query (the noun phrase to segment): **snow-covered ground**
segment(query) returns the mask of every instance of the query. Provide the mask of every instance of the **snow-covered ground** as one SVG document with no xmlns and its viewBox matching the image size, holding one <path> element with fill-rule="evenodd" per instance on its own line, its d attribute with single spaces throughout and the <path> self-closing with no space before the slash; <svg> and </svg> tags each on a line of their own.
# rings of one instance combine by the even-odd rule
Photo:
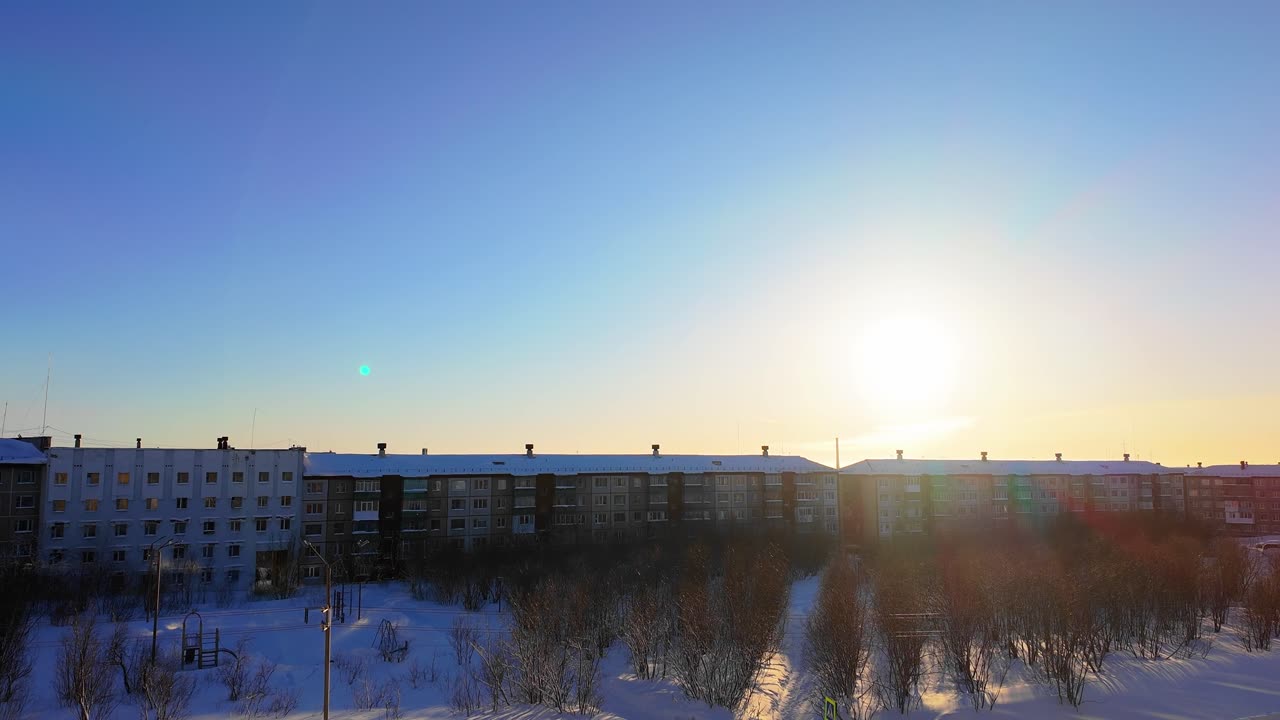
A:
<svg viewBox="0 0 1280 720">
<path fill-rule="evenodd" d="M 1118 718 L 1178 720 L 1257 717 L 1280 712 L 1280 649 L 1252 654 L 1244 652 L 1234 634 L 1225 628 L 1203 659 L 1142 661 L 1120 652 L 1108 657 L 1104 675 L 1086 686 L 1085 703 L 1079 711 L 1060 705 L 1050 689 L 1036 683 L 1021 665 L 1015 665 L 1008 674 L 995 710 L 976 713 L 962 704 L 941 677 L 930 677 L 923 689 L 924 706 L 909 715 L 910 719 L 975 716 L 998 718 Z M 461 717 L 449 709 L 449 678 L 458 671 L 447 636 L 455 617 L 465 615 L 481 626 L 500 627 L 505 618 L 494 605 L 479 613 L 413 600 L 399 583 L 365 587 L 362 619 L 356 621 L 354 604 L 348 612 L 346 624 L 334 624 L 333 654 L 365 657 L 372 677 L 404 676 L 412 662 L 426 668 L 435 663 L 440 679 L 414 690 L 406 679 L 400 683 L 403 718 L 426 720 Z M 322 593 L 311 590 L 296 598 L 283 601 L 251 601 L 230 609 L 201 607 L 207 633 L 218 627 L 226 648 L 248 638 L 251 651 L 279 663 L 273 684 L 300 690 L 300 703 L 290 720 L 321 717 L 323 637 L 313 612 L 310 624 L 304 624 L 303 606 L 319 606 Z M 742 717 L 771 720 L 821 716 L 812 703 L 819 699 L 802 667 L 803 621 L 817 591 L 816 577 L 794 584 L 783 650 L 761 682 Z M 604 702 L 599 718 L 654 718 L 662 720 L 726 720 L 732 714 L 687 700 L 672 681 L 639 681 L 629 672 L 625 648 L 618 644 L 602 664 Z M 37 720 L 74 717 L 71 711 L 57 706 L 51 682 L 58 642 L 69 631 L 43 621 L 36 634 L 37 659 L 28 717 Z M 228 717 L 233 711 L 213 670 L 193 671 L 199 678 L 192 720 Z M 381 620 L 393 621 L 411 645 L 404 663 L 383 663 L 373 646 Z M 383 717 L 382 711 L 354 711 L 352 692 L 336 668 L 332 678 L 331 717 L 364 720 Z M 548 720 L 564 716 L 544 708 L 516 707 L 478 716 L 511 720 Z M 160 647 L 177 650 L 182 617 L 161 618 Z M 150 641 L 151 623 L 139 619 L 129 624 L 132 634 Z M 136 718 L 135 708 L 122 704 L 114 718 Z M 877 717 L 890 718 L 897 714 L 882 711 Z"/>
</svg>

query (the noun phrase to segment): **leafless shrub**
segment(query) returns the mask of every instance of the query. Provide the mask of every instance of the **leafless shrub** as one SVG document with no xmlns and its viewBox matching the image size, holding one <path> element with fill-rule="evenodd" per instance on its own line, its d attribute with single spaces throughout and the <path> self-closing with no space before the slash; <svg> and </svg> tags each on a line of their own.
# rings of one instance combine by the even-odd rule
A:
<svg viewBox="0 0 1280 720">
<path fill-rule="evenodd" d="M 134 672 L 135 682 L 134 701 L 138 708 L 141 720 L 183 720 L 189 716 L 191 703 L 196 687 L 196 678 L 190 674 L 181 672 L 179 658 L 171 653 L 157 658 L 156 663 L 150 663 L 149 658 Z"/>
<path fill-rule="evenodd" d="M 271 712 L 271 708 L 273 704 L 273 693 L 271 687 L 271 682 L 277 665 L 265 658 L 251 664 L 237 707 L 238 712 L 248 718 L 255 718 Z"/>
<path fill-rule="evenodd" d="M 999 601 L 990 595 L 987 583 L 987 565 L 971 555 L 945 558 L 940 564 L 939 581 L 929 604 L 937 627 L 943 669 L 976 709 L 993 707 L 998 694 L 989 687 L 993 675 L 1002 680 L 1008 664 L 999 652 L 1002 643 L 996 618 L 995 604 Z"/>
<path fill-rule="evenodd" d="M 646 679 L 665 677 L 667 670 L 667 659 L 674 637 L 674 602 L 670 586 L 663 580 L 656 587 L 642 586 L 623 600 L 620 625 L 620 635 L 628 649 L 632 669 L 639 678 Z"/>
<path fill-rule="evenodd" d="M 475 646 L 475 652 L 480 661 L 477 675 L 480 682 L 487 689 L 494 712 L 502 705 L 508 704 L 506 689 L 512 670 L 513 660 L 509 642 L 490 637 L 486 642 Z"/>
<path fill-rule="evenodd" d="M 1280 568 L 1273 564 L 1268 573 L 1259 575 L 1245 593 L 1244 600 L 1240 636 L 1244 649 L 1249 652 L 1270 650 L 1273 638 L 1280 634 Z"/>
<path fill-rule="evenodd" d="M 358 710 L 367 710 L 382 707 L 384 700 L 384 686 L 368 676 L 361 676 L 356 678 L 349 688 L 351 688 L 354 708 Z"/>
<path fill-rule="evenodd" d="M 429 684 L 434 682 L 436 655 L 437 654 L 433 653 L 431 665 L 427 667 L 423 667 L 416 658 L 410 662 L 405 676 L 410 685 L 414 689 L 419 689 Z"/>
<path fill-rule="evenodd" d="M 871 631 L 863 588 L 857 573 L 845 558 L 836 558 L 829 563 L 823 574 L 818 596 L 805 625 L 805 656 L 808 666 L 824 696 L 836 699 L 839 704 L 849 708 L 860 708 L 868 687 L 862 680 L 870 657 Z"/>
<path fill-rule="evenodd" d="M 918 687 L 924 668 L 924 652 L 928 639 L 926 626 L 924 598 L 928 596 L 924 574 L 902 562 L 884 562 L 875 574 L 874 611 L 879 629 L 879 659 L 874 677 L 876 692 L 882 706 L 903 714 L 921 704 Z"/>
<path fill-rule="evenodd" d="M 35 620 L 23 598 L 11 598 L 4 603 L 0 620 L 0 720 L 20 719 L 24 714 L 29 693 L 28 681 L 32 671 L 32 654 L 30 650 L 30 642 Z"/>
<path fill-rule="evenodd" d="M 1214 632 L 1219 632 L 1226 621 L 1232 604 L 1243 598 L 1254 575 L 1254 567 L 1247 549 L 1239 542 L 1230 538 L 1220 538 L 1211 545 L 1210 552 L 1213 559 L 1207 580 L 1206 597 Z"/>
<path fill-rule="evenodd" d="M 115 669 L 107 657 L 108 643 L 102 639 L 97 630 L 95 620 L 90 614 L 80 615 L 73 623 L 69 633 L 61 642 L 55 669 L 54 687 L 56 696 L 64 707 L 72 708 L 80 720 L 104 720 L 110 716 L 119 702 L 114 688 L 113 675 Z"/>
<path fill-rule="evenodd" d="M 451 684 L 450 701 L 450 708 L 468 717 L 480 709 L 483 703 L 483 698 L 479 687 L 470 672 L 461 671 L 455 675 Z"/>
<path fill-rule="evenodd" d="M 300 697 L 300 689 L 295 687 L 272 692 L 267 707 L 267 712 L 275 718 L 283 718 L 291 714 L 296 710 Z"/>
<path fill-rule="evenodd" d="M 454 654 L 455 660 L 459 667 L 464 669 L 469 668 L 475 645 L 480 635 L 479 631 L 466 616 L 459 616 L 454 619 L 449 632 L 449 642 Z"/>
<path fill-rule="evenodd" d="M 367 664 L 364 658 L 343 653 L 338 653 L 333 656 L 333 662 L 341 674 L 346 684 L 353 685 L 357 679 L 365 675 Z"/>
<path fill-rule="evenodd" d="M 218 680 L 227 690 L 229 702 L 238 702 L 244 694 L 249 681 L 253 663 L 249 652 L 247 639 L 240 639 L 235 647 L 234 654 L 230 660 L 220 660 L 216 673 Z"/>
</svg>

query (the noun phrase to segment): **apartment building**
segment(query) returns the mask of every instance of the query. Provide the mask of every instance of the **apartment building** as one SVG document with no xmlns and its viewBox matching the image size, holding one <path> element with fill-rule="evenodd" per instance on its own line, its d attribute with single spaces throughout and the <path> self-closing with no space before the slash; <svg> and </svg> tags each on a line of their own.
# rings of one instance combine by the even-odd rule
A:
<svg viewBox="0 0 1280 720">
<path fill-rule="evenodd" d="M 49 437 L 36 438 L 0 439 L 0 562 L 24 564 L 33 562 L 38 555 L 39 536 L 38 531 L 42 488 L 47 462 L 44 451 L 48 446 Z"/>
<path fill-rule="evenodd" d="M 180 585 L 190 582 L 241 590 L 250 588 L 255 581 L 270 581 L 273 569 L 288 565 L 288 558 L 302 552 L 298 545 L 304 447 L 285 450 L 239 449 L 231 447 L 227 438 L 218 438 L 216 449 L 144 449 L 140 438 L 134 449 L 82 448 L 77 435 L 75 447 L 55 447 L 48 452 L 48 472 L 43 501 L 42 562 L 53 571 L 102 571 L 118 578 L 150 570 L 154 549 L 160 546 L 168 582 Z"/>
<path fill-rule="evenodd" d="M 895 459 L 864 460 L 841 469 L 841 510 L 848 542 L 876 541 L 903 535 L 926 533 L 961 525 L 1013 524 L 1030 528 L 1042 526 L 1061 512 L 1185 511 L 1184 471 L 1149 462 L 1130 460 L 1128 453 L 1119 461 L 1067 461 L 1058 453 L 1053 461 L 991 460 L 984 451 L 978 460 L 930 460 L 904 459 L 900 450 Z"/>
<path fill-rule="evenodd" d="M 648 455 L 540 455 L 529 444 L 521 455 L 390 455 L 381 443 L 377 454 L 307 453 L 304 482 L 326 484 L 328 509 L 323 528 L 307 523 L 308 531 L 324 530 L 325 554 L 336 568 L 358 575 L 376 571 L 391 572 L 434 548 L 448 546 L 468 550 L 538 538 L 554 541 L 580 542 L 651 536 L 667 528 L 728 530 L 773 527 L 801 533 L 838 533 L 836 474 L 831 468 L 795 456 L 770 456 L 766 446 L 758 456 L 663 455 L 655 444 Z"/>
<path fill-rule="evenodd" d="M 1219 465 L 1186 469 L 1188 514 L 1219 524 L 1228 533 L 1243 535 L 1280 534 L 1280 465 L 1254 465 L 1242 460 L 1238 465 Z"/>
</svg>

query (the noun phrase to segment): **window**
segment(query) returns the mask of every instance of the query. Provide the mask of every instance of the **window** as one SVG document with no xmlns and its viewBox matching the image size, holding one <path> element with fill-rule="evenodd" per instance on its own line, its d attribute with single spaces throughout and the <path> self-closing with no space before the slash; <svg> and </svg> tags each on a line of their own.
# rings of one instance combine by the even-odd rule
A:
<svg viewBox="0 0 1280 720">
<path fill-rule="evenodd" d="M 293 471 L 281 471 L 281 482 L 293 482 Z"/>
<path fill-rule="evenodd" d="M 99 500 L 95 499 L 88 499 L 84 501 L 84 508 L 86 512 L 94 512 L 98 510 L 99 506 Z"/>
<path fill-rule="evenodd" d="M 506 529 L 508 522 L 508 517 L 499 517 L 495 518 L 495 528 Z"/>
<path fill-rule="evenodd" d="M 215 471 L 206 472 L 206 484 L 216 484 L 218 480 L 218 473 Z"/>
<path fill-rule="evenodd" d="M 205 584 L 212 583 L 213 577 L 213 568 L 203 568 L 201 571 L 201 582 Z"/>
<path fill-rule="evenodd" d="M 497 490 L 501 491 L 505 491 L 507 488 L 508 482 L 506 478 L 498 478 L 497 483 Z"/>
<path fill-rule="evenodd" d="M 212 559 L 215 554 L 216 545 L 212 544 L 204 544 L 202 547 L 202 558 L 207 559 Z"/>
<path fill-rule="evenodd" d="M 96 558 L 94 550 L 84 550 L 81 554 L 81 559 L 82 563 L 87 564 L 94 563 Z"/>
<path fill-rule="evenodd" d="M 594 499 L 594 504 L 598 506 L 608 506 L 610 498 L 608 495 L 596 495 Z"/>
<path fill-rule="evenodd" d="M 304 574 L 304 578 L 309 579 L 315 579 L 319 578 L 321 574 L 321 570 L 320 566 L 306 566 L 303 568 Z"/>
<path fill-rule="evenodd" d="M 228 583 L 235 584 L 239 582 L 240 578 L 240 570 L 237 568 L 233 568 L 226 571 L 226 579 Z"/>
<path fill-rule="evenodd" d="M 354 512 L 374 512 L 378 511 L 379 505 L 379 501 L 375 500 L 362 500 L 354 502 Z"/>
<path fill-rule="evenodd" d="M 269 518 L 255 518 L 255 528 L 257 532 L 266 532 L 268 525 Z"/>
<path fill-rule="evenodd" d="M 213 496 L 203 498 L 203 507 L 206 509 L 215 509 L 217 506 L 217 497 Z"/>
<path fill-rule="evenodd" d="M 464 530 L 466 526 L 466 518 L 455 518 L 450 520 L 450 530 Z"/>
<path fill-rule="evenodd" d="M 146 510 L 153 511 L 158 510 L 159 506 L 159 498 L 146 498 L 144 501 L 144 506 Z"/>
<path fill-rule="evenodd" d="M 82 526 L 82 538 L 97 538 L 97 528 L 96 524 L 86 524 Z"/>
<path fill-rule="evenodd" d="M 178 535 L 186 533 L 187 523 L 186 521 L 173 521 L 173 533 Z"/>
<path fill-rule="evenodd" d="M 19 495 L 16 499 L 16 509 L 29 509 L 34 508 L 34 495 Z"/>
<path fill-rule="evenodd" d="M 633 489 L 641 489 L 641 478 L 637 476 L 638 477 L 632 477 L 632 481 L 631 485 Z"/>
<path fill-rule="evenodd" d="M 28 518 L 14 520 L 14 533 L 31 533 L 33 530 L 33 520 Z"/>
<path fill-rule="evenodd" d="M 258 483 L 268 483 L 270 480 L 270 471 L 260 471 L 258 474 Z"/>
<path fill-rule="evenodd" d="M 472 510 L 487 510 L 489 507 L 489 500 L 486 498 L 476 498 L 472 500 Z"/>
<path fill-rule="evenodd" d="M 243 506 L 243 497 L 233 496 L 230 502 L 231 509 L 236 510 L 240 510 Z"/>
<path fill-rule="evenodd" d="M 615 488 L 625 488 L 627 483 L 627 477 L 623 476 L 615 477 Z"/>
<path fill-rule="evenodd" d="M 649 510 L 647 520 L 653 522 L 664 521 L 667 519 L 665 510 Z"/>
<path fill-rule="evenodd" d="M 187 545 L 179 544 L 173 546 L 172 555 L 174 560 L 181 560 L 186 558 Z"/>
<path fill-rule="evenodd" d="M 450 484 L 451 491 L 461 492 L 467 490 L 467 483 L 465 479 L 452 479 Z"/>
<path fill-rule="evenodd" d="M 340 502 L 332 504 L 333 510 L 335 516 L 343 516 L 345 513 L 345 504 Z"/>
<path fill-rule="evenodd" d="M 55 485 L 64 486 L 68 484 L 68 474 L 64 472 L 55 473 Z"/>
<path fill-rule="evenodd" d="M 355 492 L 359 493 L 374 492 L 380 492 L 380 480 L 358 480 L 355 484 Z"/>
<path fill-rule="evenodd" d="M 609 477 L 597 476 L 593 478 L 593 484 L 595 488 L 608 488 L 608 484 Z"/>
<path fill-rule="evenodd" d="M 466 506 L 466 500 L 459 498 L 455 498 L 450 500 L 450 510 L 465 510 Z"/>
<path fill-rule="evenodd" d="M 66 500 L 52 500 L 52 506 L 53 512 L 65 512 L 66 506 Z"/>
<path fill-rule="evenodd" d="M 315 481 L 308 481 L 306 484 L 306 494 L 319 494 L 323 492 L 323 488 L 322 483 Z"/>
<path fill-rule="evenodd" d="M 488 529 L 488 518 L 480 517 L 473 517 L 472 520 L 472 529 Z"/>
<path fill-rule="evenodd" d="M 53 539 L 59 539 L 64 537 L 65 531 L 65 523 L 55 523 L 50 526 L 50 537 Z"/>
<path fill-rule="evenodd" d="M 129 502 L 128 498 L 116 498 L 115 503 L 115 509 L 118 511 L 126 511 L 128 508 Z"/>
<path fill-rule="evenodd" d="M 283 517 L 279 519 L 279 529 L 282 531 L 287 531 L 291 529 L 291 518 Z"/>
<path fill-rule="evenodd" d="M 292 507 L 292 496 L 288 495 L 281 495 L 280 498 L 280 507 Z"/>
<path fill-rule="evenodd" d="M 245 478 L 244 477 L 244 471 L 232 471 L 232 483 L 243 483 Z"/>
<path fill-rule="evenodd" d="M 618 506 L 626 506 L 626 495 L 613 495 L 613 505 Z"/>
<path fill-rule="evenodd" d="M 158 534 L 159 521 L 153 520 L 144 521 L 144 536 L 154 536 Z"/>
<path fill-rule="evenodd" d="M 228 522 L 228 530 L 233 533 L 242 531 L 243 520 L 239 519 L 233 519 Z"/>
<path fill-rule="evenodd" d="M 433 480 L 431 484 L 431 490 L 434 492 L 442 492 L 443 486 L 443 481 L 439 480 Z"/>
<path fill-rule="evenodd" d="M 626 512 L 614 512 L 613 515 L 613 521 L 616 523 L 625 523 L 626 519 Z"/>
<path fill-rule="evenodd" d="M 203 534 L 208 535 L 215 534 L 216 530 L 216 522 L 213 520 L 205 520 L 202 524 L 202 530 Z"/>
<path fill-rule="evenodd" d="M 190 481 L 190 476 L 189 472 L 178 472 L 176 480 L 177 484 L 188 484 Z"/>
<path fill-rule="evenodd" d="M 100 473 L 95 472 L 91 472 L 86 475 L 87 480 L 87 484 L 91 486 L 96 486 L 100 484 Z"/>
<path fill-rule="evenodd" d="M 175 498 L 175 509 L 188 509 L 189 499 L 185 497 Z"/>
<path fill-rule="evenodd" d="M 607 524 L 608 520 L 608 512 L 597 512 L 593 514 L 593 524 L 600 525 Z"/>
<path fill-rule="evenodd" d="M 498 509 L 505 509 L 507 506 L 507 502 L 506 498 L 500 496 L 495 499 L 495 507 Z"/>
<path fill-rule="evenodd" d="M 475 478 L 473 482 L 473 490 L 489 490 L 490 486 L 490 478 L 485 477 L 483 478 Z"/>
<path fill-rule="evenodd" d="M 310 515 L 323 515 L 323 504 L 316 502 L 304 504 L 304 513 Z"/>
<path fill-rule="evenodd" d="M 269 496 L 258 496 L 256 499 L 256 504 L 258 508 L 267 508 L 269 504 Z"/>
<path fill-rule="evenodd" d="M 124 523 L 115 523 L 113 526 L 113 535 L 116 537 L 126 537 L 128 533 L 128 525 Z"/>
<path fill-rule="evenodd" d="M 303 525 L 304 534 L 308 536 L 318 536 L 322 535 L 322 523 L 307 523 Z"/>
<path fill-rule="evenodd" d="M 335 522 L 332 526 L 332 533 L 335 535 L 341 535 L 345 533 L 345 523 L 339 522 Z"/>
<path fill-rule="evenodd" d="M 156 472 L 148 472 L 146 476 L 146 481 L 148 485 L 158 485 L 160 480 L 160 473 Z"/>
</svg>

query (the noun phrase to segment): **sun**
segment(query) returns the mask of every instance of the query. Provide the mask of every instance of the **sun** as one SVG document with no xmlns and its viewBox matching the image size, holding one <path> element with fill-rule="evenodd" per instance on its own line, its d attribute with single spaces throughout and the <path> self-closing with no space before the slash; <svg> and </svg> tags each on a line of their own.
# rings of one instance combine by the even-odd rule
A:
<svg viewBox="0 0 1280 720">
<path fill-rule="evenodd" d="M 849 357 L 854 375 L 852 379 L 860 400 L 886 419 L 914 419 L 942 409 L 955 382 L 956 362 L 955 346 L 950 332 L 934 316 L 918 313 L 899 313 L 878 318 L 855 330 L 852 337 Z"/>
</svg>

